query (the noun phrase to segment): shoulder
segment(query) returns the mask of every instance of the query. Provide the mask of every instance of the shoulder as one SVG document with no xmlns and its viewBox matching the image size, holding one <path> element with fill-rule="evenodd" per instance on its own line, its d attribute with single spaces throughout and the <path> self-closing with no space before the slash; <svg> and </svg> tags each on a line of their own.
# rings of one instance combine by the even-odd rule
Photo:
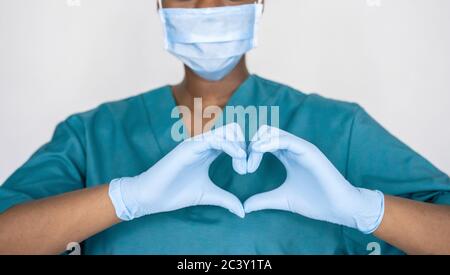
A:
<svg viewBox="0 0 450 275">
<path fill-rule="evenodd" d="M 272 96 L 277 97 L 277 102 L 281 107 L 289 109 L 295 109 L 304 114 L 311 113 L 317 118 L 331 118 L 336 119 L 340 117 L 348 119 L 352 119 L 359 113 L 364 111 L 362 107 L 356 103 L 339 100 L 325 97 L 315 93 L 306 93 L 300 90 L 294 88 L 288 85 L 282 84 L 275 81 L 265 79 L 256 75 L 258 85 L 263 86 L 264 90 L 268 91 L 268 96 Z"/>
<path fill-rule="evenodd" d="M 278 102 L 288 102 L 296 104 L 301 104 L 309 96 L 299 90 L 295 89 L 288 85 L 284 84 L 255 75 L 254 76 L 255 80 L 258 90 L 266 92 L 263 96 L 274 98 L 276 98 Z"/>
<path fill-rule="evenodd" d="M 58 124 L 55 130 L 55 134 L 63 132 L 69 133 L 76 136 L 81 140 L 89 139 L 91 136 L 104 137 L 116 133 L 132 133 L 143 128 L 144 125 L 148 125 L 148 102 L 157 102 L 161 99 L 164 88 L 162 87 L 122 99 L 113 101 L 105 102 L 92 109 L 70 115 L 64 120 Z"/>
<path fill-rule="evenodd" d="M 357 103 L 344 101 L 325 97 L 317 94 L 310 94 L 307 98 L 303 107 L 305 112 L 310 112 L 316 117 L 320 119 L 325 119 L 336 122 L 342 121 L 346 121 L 352 123 L 354 122 L 359 113 L 364 112 L 363 108 Z"/>
<path fill-rule="evenodd" d="M 92 109 L 70 115 L 65 121 L 70 124 L 77 123 L 88 123 L 114 121 L 128 120 L 129 119 L 136 116 L 137 114 L 146 113 L 145 104 L 145 100 L 156 101 L 161 97 L 164 87 L 162 87 L 122 99 L 113 101 L 105 102 Z"/>
</svg>

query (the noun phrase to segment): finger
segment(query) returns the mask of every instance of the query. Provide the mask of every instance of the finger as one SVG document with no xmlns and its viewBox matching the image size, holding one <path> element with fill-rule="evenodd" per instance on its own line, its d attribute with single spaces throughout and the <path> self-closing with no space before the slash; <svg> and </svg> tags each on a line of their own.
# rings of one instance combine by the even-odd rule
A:
<svg viewBox="0 0 450 275">
<path fill-rule="evenodd" d="M 187 141 L 193 145 L 196 153 L 202 153 L 212 149 L 222 151 L 234 158 L 246 158 L 246 152 L 239 143 L 222 138 L 227 135 L 217 135 L 212 132 L 208 132 L 200 136 L 195 137 Z"/>
<path fill-rule="evenodd" d="M 252 149 L 253 145 L 259 142 L 265 141 L 266 140 L 270 138 L 271 127 L 270 127 L 266 125 L 262 125 L 258 130 L 256 134 L 252 137 L 251 142 L 249 145 L 249 155 L 247 163 L 247 172 L 249 173 L 253 173 L 257 171 L 262 161 L 264 154 L 265 153 L 253 151 Z"/>
<path fill-rule="evenodd" d="M 245 218 L 245 212 L 241 202 L 236 196 L 226 191 L 211 183 L 204 191 L 203 195 L 197 205 L 205 205 L 216 206 L 221 207 L 227 209 L 234 214 L 241 218 Z"/>
<path fill-rule="evenodd" d="M 288 171 L 291 165 L 291 162 L 289 158 L 289 154 L 286 154 L 286 151 L 282 150 L 280 150 L 272 153 L 284 166 Z M 289 174 L 289 171 L 288 172 Z"/>
<path fill-rule="evenodd" d="M 255 173 L 258 169 L 262 161 L 264 154 L 250 150 L 248 159 L 247 164 L 247 173 Z"/>
<path fill-rule="evenodd" d="M 227 125 L 216 130 L 210 138 L 212 148 L 223 151 L 232 157 L 233 169 L 239 174 L 243 175 L 247 173 L 247 157 L 245 140 L 244 135 L 240 126 L 236 123 L 232 123 Z M 239 149 L 235 147 L 241 147 Z M 234 152 L 238 150 L 238 153 Z"/>
<path fill-rule="evenodd" d="M 285 136 L 278 136 L 280 137 L 271 138 L 264 140 L 259 141 L 252 144 L 252 151 L 259 153 L 273 153 L 280 150 L 286 150 L 290 151 L 292 143 L 290 139 Z"/>
<path fill-rule="evenodd" d="M 247 155 L 245 151 L 236 143 L 225 140 L 219 140 L 215 139 L 210 141 L 211 149 L 214 149 L 216 153 L 210 160 L 211 163 L 223 152 L 230 156 L 232 159 L 232 163 L 233 169 L 239 174 L 244 176 L 247 172 Z"/>
<path fill-rule="evenodd" d="M 224 152 L 232 158 L 232 162 L 233 168 L 238 174 L 243 175 L 247 174 L 247 154 L 244 149 L 242 149 L 240 145 L 236 143 L 224 140 L 219 140 L 212 137 L 209 141 L 203 140 L 202 141 L 198 140 L 192 142 L 195 154 L 200 157 L 201 156 L 202 161 L 205 166 L 209 166 Z"/>
<path fill-rule="evenodd" d="M 274 131 L 270 126 L 264 125 L 258 131 L 252 139 L 252 141 L 249 146 L 249 156 L 247 165 L 247 169 L 248 173 L 253 173 L 257 171 L 262 161 L 263 157 L 266 152 L 254 150 L 254 146 L 258 144 L 265 143 L 269 141 Z"/>
<path fill-rule="evenodd" d="M 291 211 L 287 197 L 285 193 L 284 188 L 280 187 L 275 190 L 255 195 L 246 200 L 244 204 L 244 209 L 246 213 L 249 213 L 262 210 L 276 210 Z"/>
<path fill-rule="evenodd" d="M 213 139 L 208 140 L 211 149 L 222 151 L 227 154 L 231 157 L 237 159 L 246 159 L 247 155 L 246 151 L 243 149 L 241 147 L 238 143 L 231 141 L 230 141 L 223 139 L 211 138 Z"/>
<path fill-rule="evenodd" d="M 282 131 L 274 134 L 270 134 L 270 138 L 266 138 L 253 143 L 252 146 L 252 150 L 257 152 L 264 153 L 273 153 L 280 150 L 286 150 L 292 153 L 299 155 L 305 154 L 309 152 L 314 152 L 318 150 L 314 145 L 307 141 L 301 138 L 286 132 Z"/>
<path fill-rule="evenodd" d="M 245 136 L 242 129 L 240 125 L 236 123 L 232 123 L 230 127 L 229 125 L 228 132 L 229 130 L 232 134 L 233 139 L 232 140 L 244 145 L 243 149 L 245 149 Z"/>
<path fill-rule="evenodd" d="M 227 125 L 217 129 L 215 129 L 210 133 L 213 135 L 219 138 L 241 143 L 245 143 L 245 137 L 243 133 L 242 129 L 238 123 L 231 123 Z"/>
<path fill-rule="evenodd" d="M 241 175 L 243 175 L 247 174 L 247 162 L 246 158 L 236 159 L 238 158 L 233 158 L 232 161 L 232 165 L 235 172 Z"/>
<path fill-rule="evenodd" d="M 291 145 L 290 142 L 285 142 L 284 139 L 277 138 L 253 144 L 252 149 L 251 155 L 262 155 L 265 153 L 272 153 L 286 168 L 290 165 L 286 155 L 292 152 L 289 151 Z M 249 170 L 254 167 L 249 164 Z M 294 156 L 296 154 L 290 154 Z"/>
<path fill-rule="evenodd" d="M 267 125 L 262 125 L 251 139 L 251 144 L 260 140 L 264 140 L 270 137 L 270 133 L 274 131 L 274 128 Z"/>
<path fill-rule="evenodd" d="M 242 129 L 239 124 L 235 123 L 233 123 L 226 126 L 225 131 L 226 133 L 224 139 L 229 140 L 236 142 L 236 144 L 240 146 L 245 153 L 246 149 L 246 146 L 244 134 L 243 135 Z M 246 153 L 245 158 L 233 158 L 232 162 L 233 166 L 233 168 L 238 174 L 243 175 L 247 174 L 247 155 Z"/>
<path fill-rule="evenodd" d="M 219 154 L 215 154 L 210 158 L 208 158 L 210 162 L 214 161 L 223 151 L 232 158 L 233 168 L 237 173 L 243 175 L 247 173 L 247 157 L 245 139 L 241 127 L 236 123 L 232 123 L 222 127 L 218 128 L 192 139 L 197 143 L 196 148 L 196 153 L 202 153 L 212 149 L 220 152 Z"/>
</svg>

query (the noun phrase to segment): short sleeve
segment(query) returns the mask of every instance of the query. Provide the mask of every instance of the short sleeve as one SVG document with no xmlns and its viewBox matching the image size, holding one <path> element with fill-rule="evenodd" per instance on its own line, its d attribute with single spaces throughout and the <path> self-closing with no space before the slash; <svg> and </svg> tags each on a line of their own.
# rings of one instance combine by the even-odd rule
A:
<svg viewBox="0 0 450 275">
<path fill-rule="evenodd" d="M 368 114 L 361 108 L 357 106 L 352 129 L 348 154 L 347 177 L 350 182 L 355 186 L 380 190 L 386 194 L 398 196 L 419 201 L 441 204 L 450 204 L 450 181 L 448 175 L 439 170 L 423 157 L 417 153 L 387 131 Z"/>
<path fill-rule="evenodd" d="M 74 115 L 57 126 L 51 141 L 44 145 L 36 152 L 31 157 L 26 163 L 12 174 L 0 188 L 0 213 L 16 205 L 30 201 L 61 194 L 83 188 L 85 185 L 84 174 L 85 176 L 85 154 L 83 140 L 83 128 L 81 120 Z"/>
<path fill-rule="evenodd" d="M 348 158 L 346 172 L 346 179 L 355 186 L 375 190 L 379 190 L 386 194 L 429 203 L 450 205 L 450 181 L 448 176 L 433 165 L 423 157 L 391 134 L 378 123 L 360 107 L 356 105 L 356 110 L 353 121 L 348 148 Z M 386 255 L 405 254 L 372 234 L 366 235 L 354 229 L 343 227 L 344 241 L 348 254 L 368 254 L 372 252 Z M 377 251 L 372 251 L 373 247 L 378 247 Z"/>
</svg>

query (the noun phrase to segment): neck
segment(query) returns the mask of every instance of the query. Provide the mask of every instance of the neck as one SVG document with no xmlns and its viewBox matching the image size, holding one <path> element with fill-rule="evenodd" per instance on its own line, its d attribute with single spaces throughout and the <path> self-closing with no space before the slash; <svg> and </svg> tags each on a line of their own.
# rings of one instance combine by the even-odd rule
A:
<svg viewBox="0 0 450 275">
<path fill-rule="evenodd" d="M 215 106 L 224 107 L 238 87 L 250 76 L 245 62 L 245 58 L 244 56 L 234 70 L 222 80 L 213 82 L 205 80 L 196 75 L 193 71 L 186 67 L 185 68 L 185 77 L 181 83 L 173 87 L 173 93 L 178 105 L 181 105 L 191 107 L 195 98 L 201 98 L 204 107 Z"/>
</svg>

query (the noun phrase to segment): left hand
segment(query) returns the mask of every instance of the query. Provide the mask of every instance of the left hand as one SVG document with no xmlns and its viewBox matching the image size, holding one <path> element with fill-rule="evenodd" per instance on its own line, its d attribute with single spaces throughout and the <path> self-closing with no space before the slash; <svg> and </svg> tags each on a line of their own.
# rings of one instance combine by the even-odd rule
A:
<svg viewBox="0 0 450 275">
<path fill-rule="evenodd" d="M 287 171 L 286 181 L 278 188 L 272 191 L 256 195 L 248 199 L 244 204 L 245 213 L 267 209 L 290 211 L 314 219 L 334 223 L 357 229 L 366 234 L 374 232 L 380 224 L 384 213 L 384 195 L 379 191 L 353 187 L 339 172 L 320 150 L 312 144 L 283 130 L 263 125 L 253 139 L 249 149 L 250 155 L 248 161 L 248 172 L 252 173 L 257 170 L 265 153 L 272 153 L 283 163 Z"/>
</svg>

